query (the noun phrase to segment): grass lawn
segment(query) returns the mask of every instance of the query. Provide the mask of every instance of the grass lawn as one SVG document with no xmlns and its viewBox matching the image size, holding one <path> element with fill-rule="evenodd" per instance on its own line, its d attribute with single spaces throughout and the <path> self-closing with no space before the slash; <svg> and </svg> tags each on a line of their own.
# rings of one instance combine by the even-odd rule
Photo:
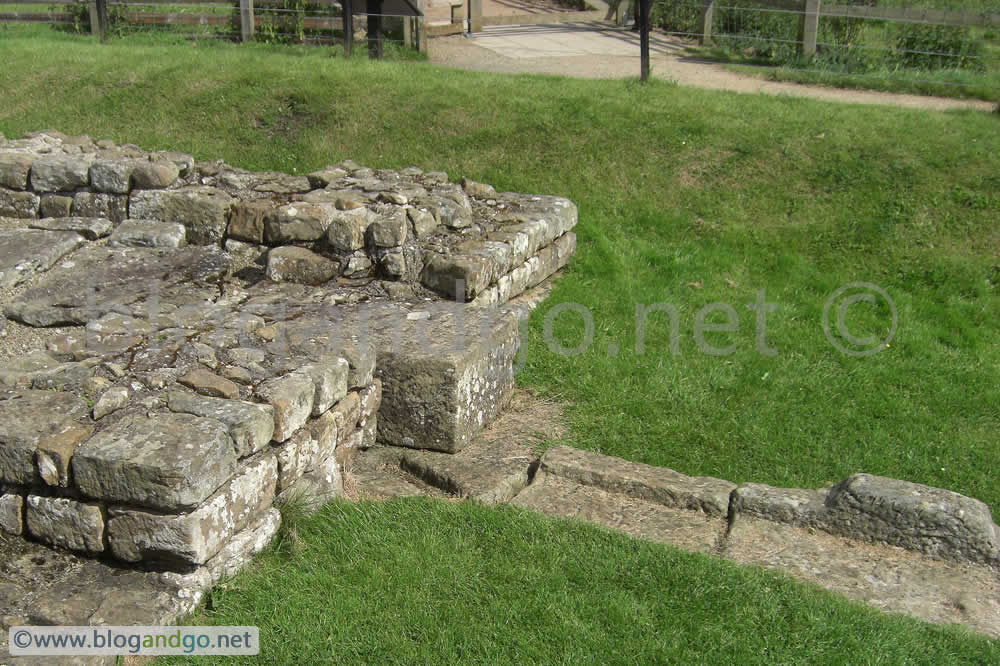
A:
<svg viewBox="0 0 1000 666">
<path fill-rule="evenodd" d="M 0 131 L 12 137 L 45 127 L 225 160 L 243 168 L 303 173 L 348 158 L 376 168 L 415 166 L 491 183 L 499 189 L 564 195 L 580 206 L 578 255 L 524 334 L 525 366 L 518 383 L 565 403 L 571 432 L 564 443 L 698 475 L 812 488 L 862 471 L 940 486 L 998 505 L 1000 407 L 1000 115 L 970 112 L 935 113 L 687 89 L 669 85 L 470 73 L 417 64 L 346 61 L 314 49 L 118 40 L 101 47 L 89 38 L 13 28 L 0 31 Z M 216 594 L 223 621 L 236 624 L 250 612 L 279 654 L 329 654 L 332 648 L 378 660 L 383 642 L 411 661 L 516 654 L 532 660 L 572 660 L 582 654 L 642 662 L 658 644 L 660 658 L 673 660 L 880 661 L 997 661 L 983 644 L 894 619 L 872 616 L 775 577 L 508 511 L 493 514 L 471 507 L 398 503 L 384 506 L 336 506 L 300 529 L 304 549 L 288 558 L 273 554 L 253 573 Z M 899 324 L 888 348 L 867 357 L 844 356 L 823 335 L 823 304 L 840 286 L 857 281 L 875 283 L 892 298 Z M 730 304 L 739 320 L 737 330 L 708 332 L 701 347 L 734 348 L 723 356 L 700 352 L 694 335 L 699 311 L 713 303 Z M 891 322 L 889 306 L 856 302 L 845 320 L 853 336 L 885 339 Z M 582 304 L 593 317 L 593 340 L 581 354 L 565 357 L 550 348 L 578 346 L 585 333 L 579 315 L 564 311 L 546 328 L 546 314 L 562 303 Z M 650 315 L 642 354 L 636 352 L 636 306 L 656 303 L 677 309 L 676 352 L 665 314 Z M 767 314 L 763 341 L 775 354 L 759 353 L 755 304 L 761 291 L 776 310 Z M 613 598 L 607 617 L 596 612 L 590 595 Z M 311 576 L 327 561 L 343 566 L 319 581 Z M 331 609 L 340 624 L 329 627 L 313 616 Z M 354 528 L 328 535 L 329 520 Z M 319 597 L 290 595 L 315 585 Z M 705 323 L 723 325 L 718 310 Z"/>
<path fill-rule="evenodd" d="M 676 663 L 681 664 L 812 663 L 894 664 L 907 663 L 997 663 L 1000 645 L 956 629 L 934 626 L 899 616 L 889 616 L 762 570 L 743 568 L 570 521 L 555 521 L 514 509 L 421 500 L 397 500 L 386 504 L 337 502 L 296 526 L 296 536 L 271 549 L 244 573 L 215 589 L 208 607 L 188 620 L 192 624 L 257 625 L 260 629 L 262 662 L 278 664 L 379 663 L 455 664 L 460 663 Z M 225 663 L 257 663 L 256 657 L 226 658 Z"/>
</svg>

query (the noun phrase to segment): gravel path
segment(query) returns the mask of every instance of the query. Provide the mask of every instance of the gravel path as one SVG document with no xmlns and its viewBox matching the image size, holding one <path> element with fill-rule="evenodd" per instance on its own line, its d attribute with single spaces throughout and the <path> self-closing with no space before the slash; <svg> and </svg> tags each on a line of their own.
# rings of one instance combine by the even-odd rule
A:
<svg viewBox="0 0 1000 666">
<path fill-rule="evenodd" d="M 430 62 L 448 67 L 491 72 L 552 74 L 583 78 L 618 78 L 637 77 L 639 72 L 638 35 L 628 30 L 594 24 L 562 24 L 534 26 L 491 27 L 471 38 L 456 36 L 432 38 L 429 43 Z M 990 102 L 826 87 L 768 81 L 727 71 L 723 66 L 693 59 L 683 53 L 687 43 L 680 39 L 654 34 L 651 38 L 651 69 L 653 77 L 675 81 L 682 85 L 747 93 L 785 95 L 851 103 L 892 105 L 936 110 L 965 108 L 989 111 L 995 107 Z"/>
</svg>

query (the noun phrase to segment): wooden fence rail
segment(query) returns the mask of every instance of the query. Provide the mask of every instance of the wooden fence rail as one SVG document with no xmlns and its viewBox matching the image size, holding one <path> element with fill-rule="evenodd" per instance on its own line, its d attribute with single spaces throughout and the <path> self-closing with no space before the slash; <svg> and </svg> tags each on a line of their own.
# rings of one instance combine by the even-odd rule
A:
<svg viewBox="0 0 1000 666">
<path fill-rule="evenodd" d="M 800 53 L 806 57 L 814 55 L 817 48 L 820 18 L 850 18 L 921 23 L 966 27 L 1000 27 L 1000 13 L 978 12 L 909 8 L 876 7 L 835 4 L 825 5 L 819 0 L 755 0 L 756 4 L 801 14 L 799 29 Z M 713 10 L 716 4 L 715 0 L 703 0 L 702 5 L 699 38 L 702 44 L 709 42 L 712 37 Z"/>
</svg>

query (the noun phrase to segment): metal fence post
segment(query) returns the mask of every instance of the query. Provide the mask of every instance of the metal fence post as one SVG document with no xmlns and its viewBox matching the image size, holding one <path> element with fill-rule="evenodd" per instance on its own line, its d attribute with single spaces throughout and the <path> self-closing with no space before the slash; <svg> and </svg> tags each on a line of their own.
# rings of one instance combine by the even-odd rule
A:
<svg viewBox="0 0 1000 666">
<path fill-rule="evenodd" d="M 252 41 L 255 29 L 255 22 L 253 0 L 240 0 L 241 42 Z"/>
<path fill-rule="evenodd" d="M 712 27 L 714 4 L 714 0 L 703 0 L 701 18 L 701 24 L 699 32 L 700 36 L 700 43 L 703 45 L 711 42 L 712 35 Z"/>
<path fill-rule="evenodd" d="M 820 0 L 805 0 L 804 8 L 800 26 L 801 55 L 805 58 L 809 58 L 815 55 L 817 46 Z"/>
<path fill-rule="evenodd" d="M 641 52 L 640 73 L 640 77 L 643 82 L 647 81 L 649 76 L 650 61 L 649 46 L 649 34 L 650 0 L 639 0 L 639 13 L 637 17 L 640 29 L 640 46 Z"/>
</svg>

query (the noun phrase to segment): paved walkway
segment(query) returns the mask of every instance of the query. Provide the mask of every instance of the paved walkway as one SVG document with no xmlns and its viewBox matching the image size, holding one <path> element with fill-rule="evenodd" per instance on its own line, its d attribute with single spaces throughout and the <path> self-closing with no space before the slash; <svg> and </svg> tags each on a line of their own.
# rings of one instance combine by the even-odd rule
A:
<svg viewBox="0 0 1000 666">
<path fill-rule="evenodd" d="M 435 38 L 429 44 L 430 62 L 446 66 L 480 71 L 552 74 L 584 78 L 625 78 L 639 76 L 639 34 L 604 23 L 565 23 L 548 25 L 489 27 L 469 38 L 458 36 Z M 967 108 L 989 111 L 995 107 L 989 102 L 858 90 L 840 89 L 769 81 L 728 71 L 721 65 L 690 57 L 684 52 L 689 43 L 674 37 L 653 34 L 651 38 L 651 69 L 653 77 L 674 81 L 682 85 L 747 93 L 786 95 L 852 103 L 893 105 L 916 108 L 939 109 Z"/>
</svg>

